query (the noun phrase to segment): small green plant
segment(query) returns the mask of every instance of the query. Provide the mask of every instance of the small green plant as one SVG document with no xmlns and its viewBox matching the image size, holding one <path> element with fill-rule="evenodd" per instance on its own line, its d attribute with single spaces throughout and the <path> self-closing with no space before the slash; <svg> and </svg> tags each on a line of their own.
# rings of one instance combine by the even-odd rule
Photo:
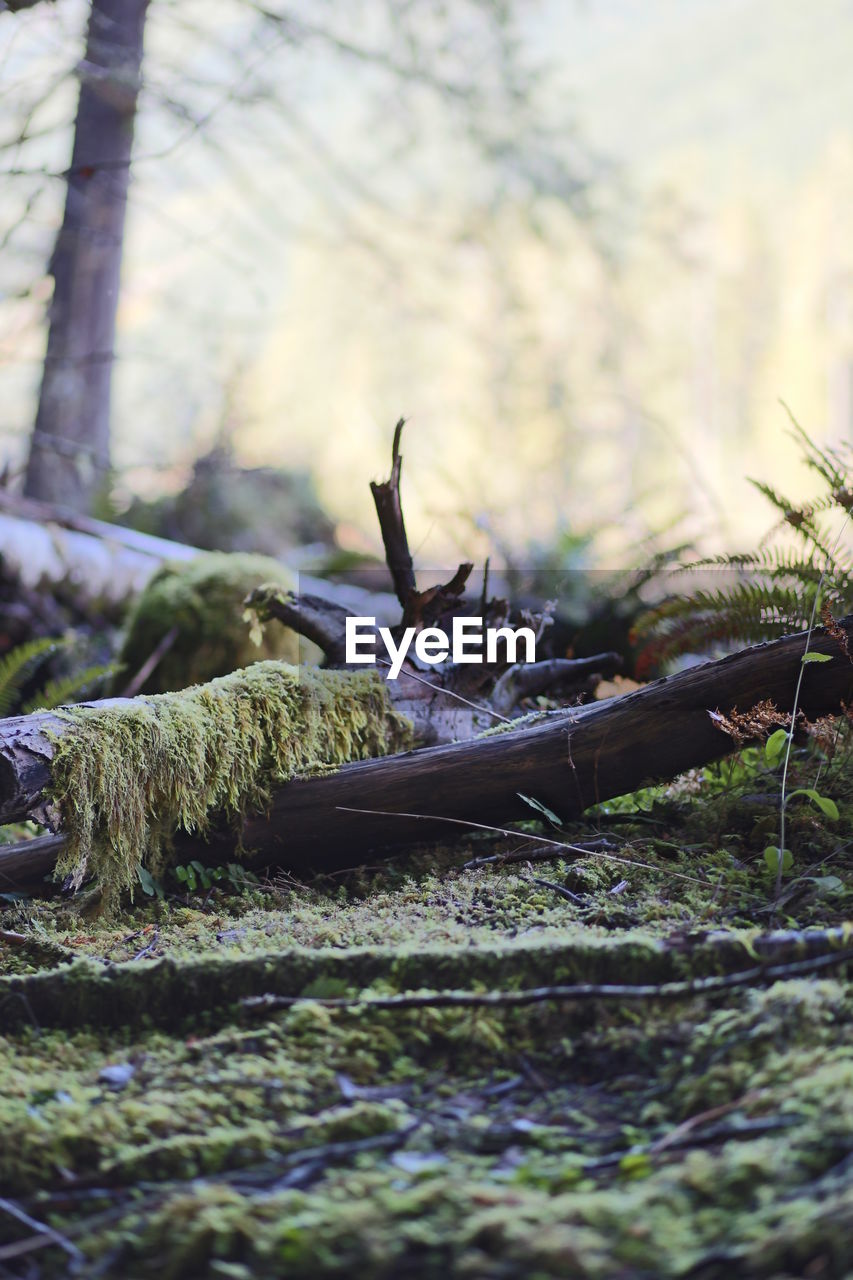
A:
<svg viewBox="0 0 853 1280">
<path fill-rule="evenodd" d="M 12 715 L 19 703 L 19 697 L 22 687 L 32 678 L 39 668 L 50 656 L 56 652 L 60 642 L 50 637 L 35 639 L 17 646 L 11 650 L 0 659 L 0 719 Z"/>
<path fill-rule="evenodd" d="M 728 792 L 754 783 L 763 766 L 762 756 L 758 748 L 744 747 L 734 755 L 728 756 L 705 767 L 702 772 L 703 783 L 712 792 L 717 793 Z"/>
<path fill-rule="evenodd" d="M 231 888 L 239 892 L 258 883 L 258 878 L 238 863 L 229 863 L 223 866 L 205 866 L 196 859 L 188 863 L 176 865 L 173 869 L 176 878 L 190 893 L 199 890 L 208 891 L 217 884 L 227 883 Z"/>
<path fill-rule="evenodd" d="M 703 653 L 734 644 L 756 643 L 808 628 L 819 610 L 823 616 L 845 613 L 853 599 L 853 547 L 840 545 L 836 532 L 839 519 L 846 520 L 853 509 L 853 489 L 848 481 L 853 464 L 853 448 L 845 444 L 836 448 L 820 448 L 791 416 L 792 429 L 807 466 L 821 478 L 822 492 L 809 503 L 795 503 L 763 481 L 750 481 L 769 502 L 779 517 L 756 552 L 717 556 L 684 566 L 685 572 L 723 572 L 725 579 L 721 585 L 705 586 L 668 598 L 637 620 L 632 639 L 639 645 L 638 674 L 646 674 L 687 653 Z M 811 663 L 825 661 L 825 655 L 811 653 L 804 660 Z M 783 531 L 788 539 L 777 541 Z"/>
<path fill-rule="evenodd" d="M 606 816 L 617 814 L 628 815 L 636 813 L 640 815 L 647 815 L 651 813 L 657 803 L 664 799 L 666 791 L 665 785 L 653 785 L 637 789 L 622 796 L 612 798 L 594 806 L 588 811 L 592 814 L 600 814 Z"/>
<path fill-rule="evenodd" d="M 232 890 L 239 893 L 259 883 L 257 877 L 240 864 L 232 862 L 222 866 L 206 866 L 196 859 L 188 863 L 176 865 L 171 869 L 178 883 L 190 894 L 201 890 L 207 892 L 218 884 L 230 886 Z M 162 880 L 152 875 L 147 868 L 141 865 L 138 869 L 139 882 L 146 896 L 165 900 L 166 891 Z"/>
<path fill-rule="evenodd" d="M 22 702 L 21 693 L 33 680 L 43 665 L 62 652 L 71 655 L 77 638 L 71 634 L 62 638 L 44 637 L 25 642 L 11 650 L 0 659 L 0 719 L 19 713 L 28 714 L 37 710 L 52 710 L 73 701 L 79 701 L 81 696 L 96 697 L 101 693 L 115 669 L 113 665 L 94 665 L 49 679 L 36 694 Z"/>
<path fill-rule="evenodd" d="M 206 891 L 211 889 L 215 883 L 223 878 L 225 874 L 225 867 L 215 867 L 207 868 L 196 859 L 189 863 L 176 865 L 174 869 L 175 878 L 190 892 L 196 892 L 200 887 Z"/>
</svg>

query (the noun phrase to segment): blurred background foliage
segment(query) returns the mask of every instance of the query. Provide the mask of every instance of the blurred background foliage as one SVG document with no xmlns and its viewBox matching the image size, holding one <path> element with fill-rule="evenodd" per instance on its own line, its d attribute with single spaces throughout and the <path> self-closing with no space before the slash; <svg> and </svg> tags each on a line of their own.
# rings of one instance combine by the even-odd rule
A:
<svg viewBox="0 0 853 1280">
<path fill-rule="evenodd" d="M 853 429 L 853 242 L 848 231 L 853 185 L 853 21 L 845 0 L 645 0 L 435 3 L 319 3 L 267 10 L 243 0 L 154 0 L 150 11 L 130 202 L 114 384 L 112 510 L 169 536 L 278 554 L 286 544 L 332 540 L 349 552 L 380 550 L 367 480 L 386 471 L 391 424 L 407 414 L 405 503 L 412 545 L 423 565 L 447 563 L 459 551 L 521 565 L 572 551 L 572 567 L 612 569 L 636 564 L 649 534 L 672 528 L 702 551 L 749 547 L 766 529 L 766 510 L 744 477 L 753 474 L 806 497 L 810 484 L 778 400 L 783 397 L 815 440 L 847 439 Z M 0 447 L 14 469 L 24 461 L 44 351 L 45 270 L 61 211 L 86 7 L 82 0 L 62 0 L 0 19 L 4 129 L 0 283 Z M 245 535 L 244 512 L 282 504 L 261 478 L 270 467 L 287 469 L 314 523 L 285 498 L 280 537 Z M 209 466 L 208 458 L 225 459 L 229 512 L 223 514 Z M 262 488 L 241 499 L 234 467 L 252 473 Z"/>
</svg>

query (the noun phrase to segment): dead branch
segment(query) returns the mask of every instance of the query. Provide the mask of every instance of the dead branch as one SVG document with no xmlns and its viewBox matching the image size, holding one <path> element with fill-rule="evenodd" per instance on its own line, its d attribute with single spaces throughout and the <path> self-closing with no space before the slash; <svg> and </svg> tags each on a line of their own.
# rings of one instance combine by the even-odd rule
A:
<svg viewBox="0 0 853 1280">
<path fill-rule="evenodd" d="M 343 666 L 345 661 L 345 626 L 350 610 L 332 602 L 313 595 L 287 593 L 273 586 L 263 586 L 250 593 L 245 602 L 247 608 L 256 614 L 260 622 L 278 621 L 317 645 L 325 655 L 329 666 Z"/>
<path fill-rule="evenodd" d="M 312 997 L 264 995 L 244 998 L 240 1003 L 247 1011 L 263 1014 L 309 1000 L 326 1008 L 349 1009 L 372 1008 L 521 1007 L 539 1003 L 589 1000 L 606 1001 L 690 999 L 760 982 L 770 982 L 803 976 L 830 967 L 843 966 L 853 960 L 853 949 L 845 949 L 786 964 L 774 965 L 759 965 L 734 973 L 656 984 L 607 984 L 587 983 L 556 985 L 520 990 L 497 990 L 484 992 L 452 991 L 418 994 L 316 998 Z"/>
<path fill-rule="evenodd" d="M 416 579 L 404 522 L 399 489 L 402 461 L 400 442 L 405 419 L 401 417 L 395 427 L 392 449 L 392 467 L 389 479 L 383 482 L 371 482 L 370 488 L 373 496 L 386 554 L 386 561 L 400 605 L 405 609 L 410 598 L 416 591 Z"/>
<path fill-rule="evenodd" d="M 591 676 L 607 677 L 620 670 L 623 664 L 621 654 L 608 652 L 581 659 L 552 659 L 531 664 L 514 664 L 497 680 L 490 697 L 490 704 L 499 712 L 507 714 L 524 698 L 537 696 L 557 687 L 575 687 Z"/>
</svg>

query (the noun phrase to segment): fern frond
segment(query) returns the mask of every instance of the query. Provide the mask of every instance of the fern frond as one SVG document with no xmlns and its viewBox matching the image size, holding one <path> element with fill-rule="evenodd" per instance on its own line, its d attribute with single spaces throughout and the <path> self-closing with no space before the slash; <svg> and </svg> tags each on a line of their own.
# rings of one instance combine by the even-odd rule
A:
<svg viewBox="0 0 853 1280">
<path fill-rule="evenodd" d="M 797 420 L 788 406 L 782 402 L 789 419 L 795 436 L 800 442 L 804 460 L 811 469 L 817 472 L 832 490 L 844 486 L 846 474 L 853 460 L 849 454 L 845 457 L 844 453 L 841 449 L 821 448 L 809 435 Z"/>
<path fill-rule="evenodd" d="M 846 612 L 853 601 L 853 549 L 850 538 L 843 545 L 838 538 L 837 513 L 843 511 L 847 520 L 853 508 L 853 491 L 848 486 L 848 475 L 853 465 L 853 450 L 847 447 L 820 448 L 788 413 L 806 463 L 821 476 L 826 490 L 807 504 L 794 504 L 770 485 L 758 480 L 750 481 L 782 517 L 755 552 L 714 556 L 683 567 L 689 572 L 726 571 L 734 580 L 708 590 L 703 586 L 681 597 L 668 599 L 636 621 L 632 638 L 642 646 L 637 662 L 638 675 L 687 652 L 706 652 L 716 646 L 764 641 L 808 626 L 817 592 L 834 615 Z M 795 545 L 773 546 L 768 542 L 784 526 L 795 539 Z"/>
<path fill-rule="evenodd" d="M 787 499 L 767 483 L 751 477 L 747 477 L 748 482 L 771 503 L 773 507 L 779 511 L 785 521 L 789 521 L 789 517 L 799 511 L 797 505 Z"/>
<path fill-rule="evenodd" d="M 14 709 L 20 689 L 46 659 L 59 648 L 62 642 L 49 636 L 28 641 L 15 647 L 0 660 L 0 718 L 8 716 Z"/>
<path fill-rule="evenodd" d="M 99 696 L 117 669 L 117 664 L 92 665 L 81 671 L 49 681 L 39 693 L 27 703 L 23 709 L 24 713 L 28 714 L 38 710 L 51 710 L 69 703 L 84 700 Z"/>
<path fill-rule="evenodd" d="M 637 639 L 649 637 L 638 658 L 637 665 L 638 674 L 644 675 L 657 666 L 685 653 L 700 653 L 735 643 L 760 643 L 806 627 L 810 617 L 818 578 L 807 587 L 800 582 L 760 581 L 740 582 L 730 588 L 713 590 L 699 589 L 691 595 L 665 602 L 652 611 L 635 631 Z"/>
</svg>

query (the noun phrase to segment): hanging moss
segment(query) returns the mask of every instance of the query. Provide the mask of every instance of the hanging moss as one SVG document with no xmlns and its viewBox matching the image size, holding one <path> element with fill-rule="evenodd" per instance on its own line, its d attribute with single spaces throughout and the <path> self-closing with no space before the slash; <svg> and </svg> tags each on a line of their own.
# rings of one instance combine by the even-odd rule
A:
<svg viewBox="0 0 853 1280">
<path fill-rule="evenodd" d="M 160 568 L 143 591 L 131 615 L 120 655 L 122 665 L 116 691 L 143 665 L 172 628 L 177 628 L 176 638 L 143 687 L 145 694 L 178 690 L 232 672 L 258 660 L 277 659 L 289 662 L 316 661 L 318 650 L 285 627 L 271 627 L 263 637 L 252 638 L 243 616 L 243 600 L 252 590 L 269 581 L 287 591 L 296 587 L 296 575 L 280 562 L 268 557 L 249 554 L 207 553 L 187 562 L 167 563 Z"/>
<path fill-rule="evenodd" d="M 182 692 L 135 699 L 122 707 L 78 707 L 62 713 L 70 728 L 54 737 L 51 796 L 59 805 L 68 842 L 57 871 L 79 886 L 85 874 L 94 873 L 110 898 L 135 885 L 141 865 L 158 874 L 175 829 L 204 833 L 215 815 L 221 812 L 234 819 L 266 805 L 273 786 L 318 765 L 335 765 L 403 749 L 411 743 L 411 723 L 392 708 L 382 679 L 373 672 L 350 673 L 300 668 L 269 660 Z"/>
</svg>

